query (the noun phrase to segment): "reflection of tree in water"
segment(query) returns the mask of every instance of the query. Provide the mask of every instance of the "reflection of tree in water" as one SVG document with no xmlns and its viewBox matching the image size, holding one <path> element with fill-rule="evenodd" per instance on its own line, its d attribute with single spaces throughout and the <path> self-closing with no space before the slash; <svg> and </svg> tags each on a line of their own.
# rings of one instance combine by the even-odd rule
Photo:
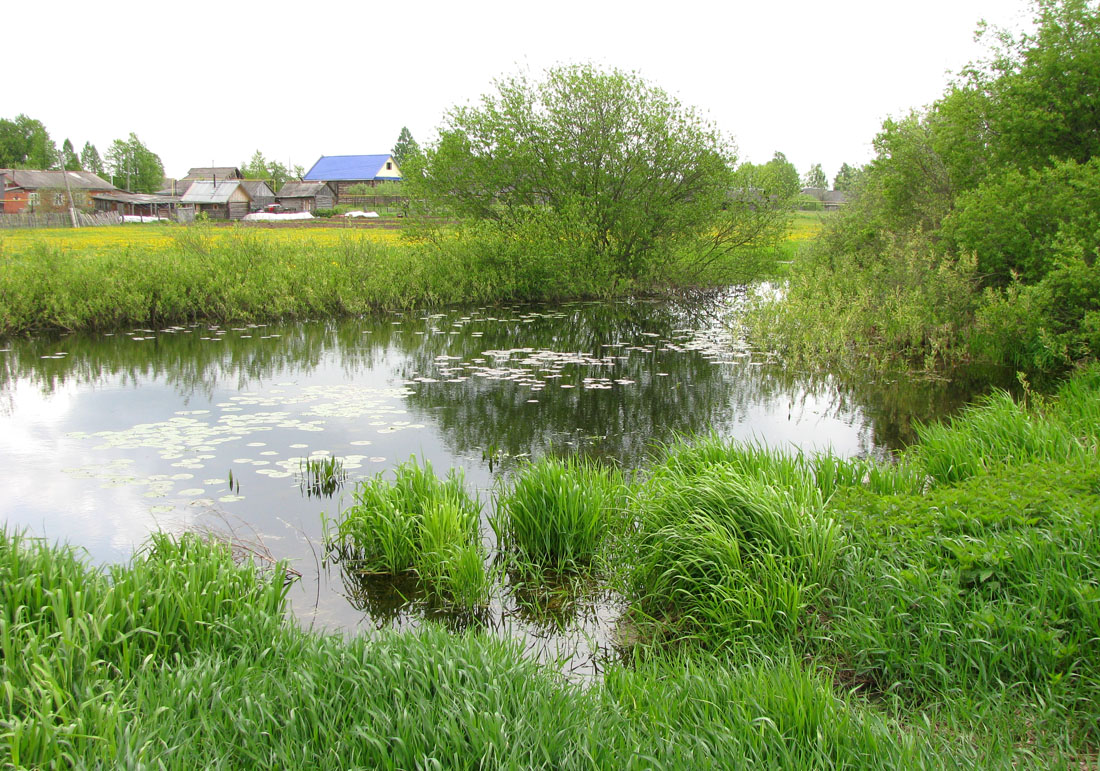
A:
<svg viewBox="0 0 1100 771">
<path fill-rule="evenodd" d="M 27 380 L 48 393 L 68 383 L 88 384 L 111 378 L 133 387 L 153 379 L 166 381 L 184 398 L 197 394 L 209 397 L 219 388 L 247 389 L 276 376 L 291 377 L 338 363 L 349 382 L 369 369 L 382 368 L 408 380 L 421 376 L 441 382 L 420 382 L 408 403 L 440 426 L 454 452 L 513 456 L 582 447 L 591 454 L 612 457 L 630 465 L 641 461 L 654 443 L 729 426 L 764 404 L 786 404 L 795 416 L 808 406 L 844 422 L 869 422 L 868 448 L 901 446 L 913 440 L 912 419 L 929 420 L 954 410 L 990 382 L 988 373 L 968 374 L 941 381 L 810 375 L 723 356 L 720 351 L 687 351 L 693 331 L 715 321 L 715 303 L 631 301 L 480 309 L 437 314 L 411 313 L 378 318 L 259 326 L 197 326 L 165 331 L 36 338 L 5 343 L 10 350 L 0 355 L 0 389 L 9 389 L 16 380 Z M 555 351 L 562 358 L 522 364 L 523 351 L 495 361 L 484 352 L 521 349 Z M 498 365 L 529 370 L 528 375 L 477 377 L 473 369 Z M 584 388 L 587 377 L 601 378 L 610 388 Z M 541 392 L 522 380 L 546 383 Z M 587 359 L 568 362 L 569 354 L 584 354 Z M 443 382 L 464 375 L 464 382 Z"/>
<path fill-rule="evenodd" d="M 455 328 L 452 316 L 434 320 L 440 334 L 423 336 L 423 345 L 410 351 L 403 376 L 438 382 L 421 382 L 408 402 L 436 422 L 456 455 L 480 451 L 503 457 L 579 449 L 632 466 L 642 463 L 657 442 L 730 427 L 764 405 L 788 409 L 796 419 L 809 410 L 848 424 L 868 424 L 863 451 L 898 448 L 913 440 L 912 420 L 929 420 L 958 408 L 987 382 L 980 378 L 940 381 L 909 378 L 852 380 L 835 375 L 812 375 L 735 357 L 719 349 L 689 350 L 694 336 L 688 331 L 704 314 L 691 314 L 682 307 L 647 303 L 609 303 L 567 306 L 553 311 L 530 308 L 492 320 L 469 316 Z M 585 389 L 585 378 L 600 378 L 609 388 Z M 554 366 L 554 357 L 536 355 L 541 351 L 556 351 L 563 363 Z M 486 352 L 510 351 L 512 355 L 493 359 Z M 531 386 L 532 381 L 546 382 L 543 391 Z M 496 370 L 478 377 L 478 367 Z M 457 376 L 469 378 L 461 382 L 445 382 Z M 586 354 L 584 361 L 569 355 Z"/>
</svg>

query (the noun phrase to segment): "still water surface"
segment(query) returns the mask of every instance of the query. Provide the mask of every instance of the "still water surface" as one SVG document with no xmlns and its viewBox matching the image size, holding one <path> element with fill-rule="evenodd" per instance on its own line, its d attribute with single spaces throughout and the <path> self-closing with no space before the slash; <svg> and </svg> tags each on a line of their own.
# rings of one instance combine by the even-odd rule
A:
<svg viewBox="0 0 1100 771">
<path fill-rule="evenodd" d="M 414 602 L 415 586 L 388 587 L 383 596 L 348 590 L 338 567 L 321 567 L 322 512 L 334 518 L 349 501 L 354 479 L 385 472 L 411 456 L 429 460 L 438 473 L 457 466 L 488 508 L 494 482 L 528 457 L 577 450 L 636 469 L 659 443 L 703 431 L 810 453 L 827 449 L 842 456 L 887 454 L 912 439 L 912 421 L 939 417 L 977 395 L 971 383 L 900 380 L 850 383 L 842 376 L 815 376 L 787 370 L 733 338 L 713 305 L 634 301 L 452 311 L 333 322 L 213 327 L 207 325 L 0 343 L 0 458 L 5 476 L 0 515 L 9 526 L 82 546 L 96 562 L 124 562 L 153 529 L 229 528 L 302 573 L 289 598 L 301 622 L 344 631 L 415 624 L 427 611 Z M 486 617 L 475 620 L 526 640 L 543 658 L 580 658 L 582 670 L 615 638 L 616 599 L 578 582 L 558 587 L 504 587 Z M 312 497 L 300 482 L 302 459 L 333 456 L 342 458 L 350 480 L 332 499 Z"/>
</svg>

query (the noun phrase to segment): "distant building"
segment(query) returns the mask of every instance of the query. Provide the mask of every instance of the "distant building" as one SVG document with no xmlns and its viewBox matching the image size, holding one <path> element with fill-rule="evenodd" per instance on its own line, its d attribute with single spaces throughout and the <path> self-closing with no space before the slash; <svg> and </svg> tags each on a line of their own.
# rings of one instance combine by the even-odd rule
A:
<svg viewBox="0 0 1100 771">
<path fill-rule="evenodd" d="M 91 211 L 95 207 L 91 195 L 100 192 L 115 191 L 115 186 L 90 172 L 78 171 L 0 169 L 0 189 L 3 201 L 2 213 L 39 212 L 67 212 L 70 206 L 69 195 L 71 190 L 73 207 L 81 211 Z"/>
<path fill-rule="evenodd" d="M 332 209 L 336 203 L 336 196 L 331 186 L 323 182 L 302 182 L 292 181 L 284 183 L 278 192 L 277 199 L 284 209 L 288 211 L 313 211 L 319 209 Z"/>
<path fill-rule="evenodd" d="M 833 191 L 823 188 L 814 188 L 808 187 L 801 190 L 802 194 L 813 198 L 822 203 L 824 209 L 838 209 L 848 202 L 848 196 L 846 192 L 842 191 Z"/>
<path fill-rule="evenodd" d="M 237 180 L 244 179 L 240 169 L 236 167 L 192 167 L 185 177 L 176 179 L 165 178 L 162 185 L 162 189 L 157 191 L 157 195 L 183 195 L 194 181 L 206 181 L 211 180 L 216 181 Z"/>
<path fill-rule="evenodd" d="M 123 215 L 134 215 L 150 217 L 165 217 L 174 219 L 176 210 L 180 202 L 180 197 L 155 194 L 142 194 L 117 191 L 92 194 L 96 211 L 106 211 L 117 212 Z"/>
<path fill-rule="evenodd" d="M 394 182 L 402 179 L 400 171 L 391 154 L 357 155 L 322 156 L 301 179 L 305 182 L 325 182 L 330 184 L 338 198 L 348 194 L 348 189 L 355 185 L 366 185 L 375 186 L 384 182 Z"/>
<path fill-rule="evenodd" d="M 246 188 L 242 186 L 240 179 L 215 182 L 211 180 L 199 180 L 191 183 L 187 190 L 180 199 L 181 207 L 192 207 L 196 213 L 205 213 L 212 219 L 239 220 L 249 213 L 251 206 L 251 198 Z"/>
</svg>

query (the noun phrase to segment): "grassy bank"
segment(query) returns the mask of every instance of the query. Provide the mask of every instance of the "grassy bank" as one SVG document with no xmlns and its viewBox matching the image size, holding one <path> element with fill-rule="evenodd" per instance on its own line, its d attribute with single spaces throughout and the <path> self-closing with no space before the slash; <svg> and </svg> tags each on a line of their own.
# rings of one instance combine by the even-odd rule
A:
<svg viewBox="0 0 1100 771">
<path fill-rule="evenodd" d="M 921 441 L 894 463 L 797 456 L 709 439 L 669 447 L 629 486 L 628 500 L 609 494 L 615 515 L 600 521 L 573 494 L 600 472 L 582 464 L 535 464 L 508 483 L 498 525 L 516 559 L 563 562 L 617 583 L 629 604 L 619 632 L 633 643 L 596 683 L 583 688 L 524 658 L 514 643 L 477 631 L 455 636 L 435 627 L 350 640 L 311 633 L 284 621 L 282 579 L 233 563 L 228 549 L 193 538 L 158 537 L 128 565 L 94 570 L 70 550 L 0 532 L 0 759 L 15 766 L 415 768 L 1082 767 L 1096 763 L 1100 737 L 1100 369 L 1081 372 L 1050 399 L 1029 395 L 1026 405 L 998 395 L 946 424 L 921 428 Z M 410 564 L 439 585 L 430 556 L 451 542 L 470 543 L 469 527 L 435 527 L 430 519 L 471 504 L 423 469 L 409 468 L 390 491 L 378 481 L 357 506 L 418 507 Z M 385 528 L 371 527 L 371 554 L 386 556 Z"/>
<path fill-rule="evenodd" d="M 570 243 L 541 232 L 507 233 L 480 225 L 423 230 L 406 237 L 391 231 L 309 228 L 286 230 L 201 226 L 100 227 L 58 231 L 22 231 L 0 234 L 0 336 L 43 330 L 107 329 L 163 326 L 197 321 L 235 322 L 327 317 L 446 304 L 544 300 L 624 295 L 658 286 L 704 283 L 722 284 L 768 269 L 776 255 L 741 254 L 711 265 L 705 275 L 674 260 L 643 280 L 624 282 L 616 277 L 612 267 L 586 258 Z"/>
</svg>

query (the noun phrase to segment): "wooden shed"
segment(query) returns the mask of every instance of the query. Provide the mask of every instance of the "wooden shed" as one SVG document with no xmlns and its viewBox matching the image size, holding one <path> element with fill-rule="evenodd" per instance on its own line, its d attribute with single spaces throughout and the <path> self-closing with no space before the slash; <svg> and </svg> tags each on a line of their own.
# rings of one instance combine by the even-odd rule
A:
<svg viewBox="0 0 1100 771">
<path fill-rule="evenodd" d="M 318 209 L 329 209 L 334 208 L 336 201 L 335 193 L 329 185 L 323 182 L 294 182 L 286 182 L 280 189 L 277 197 L 280 204 L 288 211 L 314 211 Z"/>
<path fill-rule="evenodd" d="M 181 198 L 181 205 L 185 207 L 193 207 L 196 213 L 205 213 L 213 219 L 239 220 L 249 213 L 251 206 L 251 198 L 248 192 L 241 184 L 241 180 L 232 180 L 221 182 L 201 180 L 192 183 L 185 194 Z"/>
<path fill-rule="evenodd" d="M 262 211 L 268 206 L 275 203 L 276 197 L 274 192 L 264 180 L 245 179 L 240 181 L 241 186 L 247 191 L 251 199 L 251 211 Z"/>
</svg>

